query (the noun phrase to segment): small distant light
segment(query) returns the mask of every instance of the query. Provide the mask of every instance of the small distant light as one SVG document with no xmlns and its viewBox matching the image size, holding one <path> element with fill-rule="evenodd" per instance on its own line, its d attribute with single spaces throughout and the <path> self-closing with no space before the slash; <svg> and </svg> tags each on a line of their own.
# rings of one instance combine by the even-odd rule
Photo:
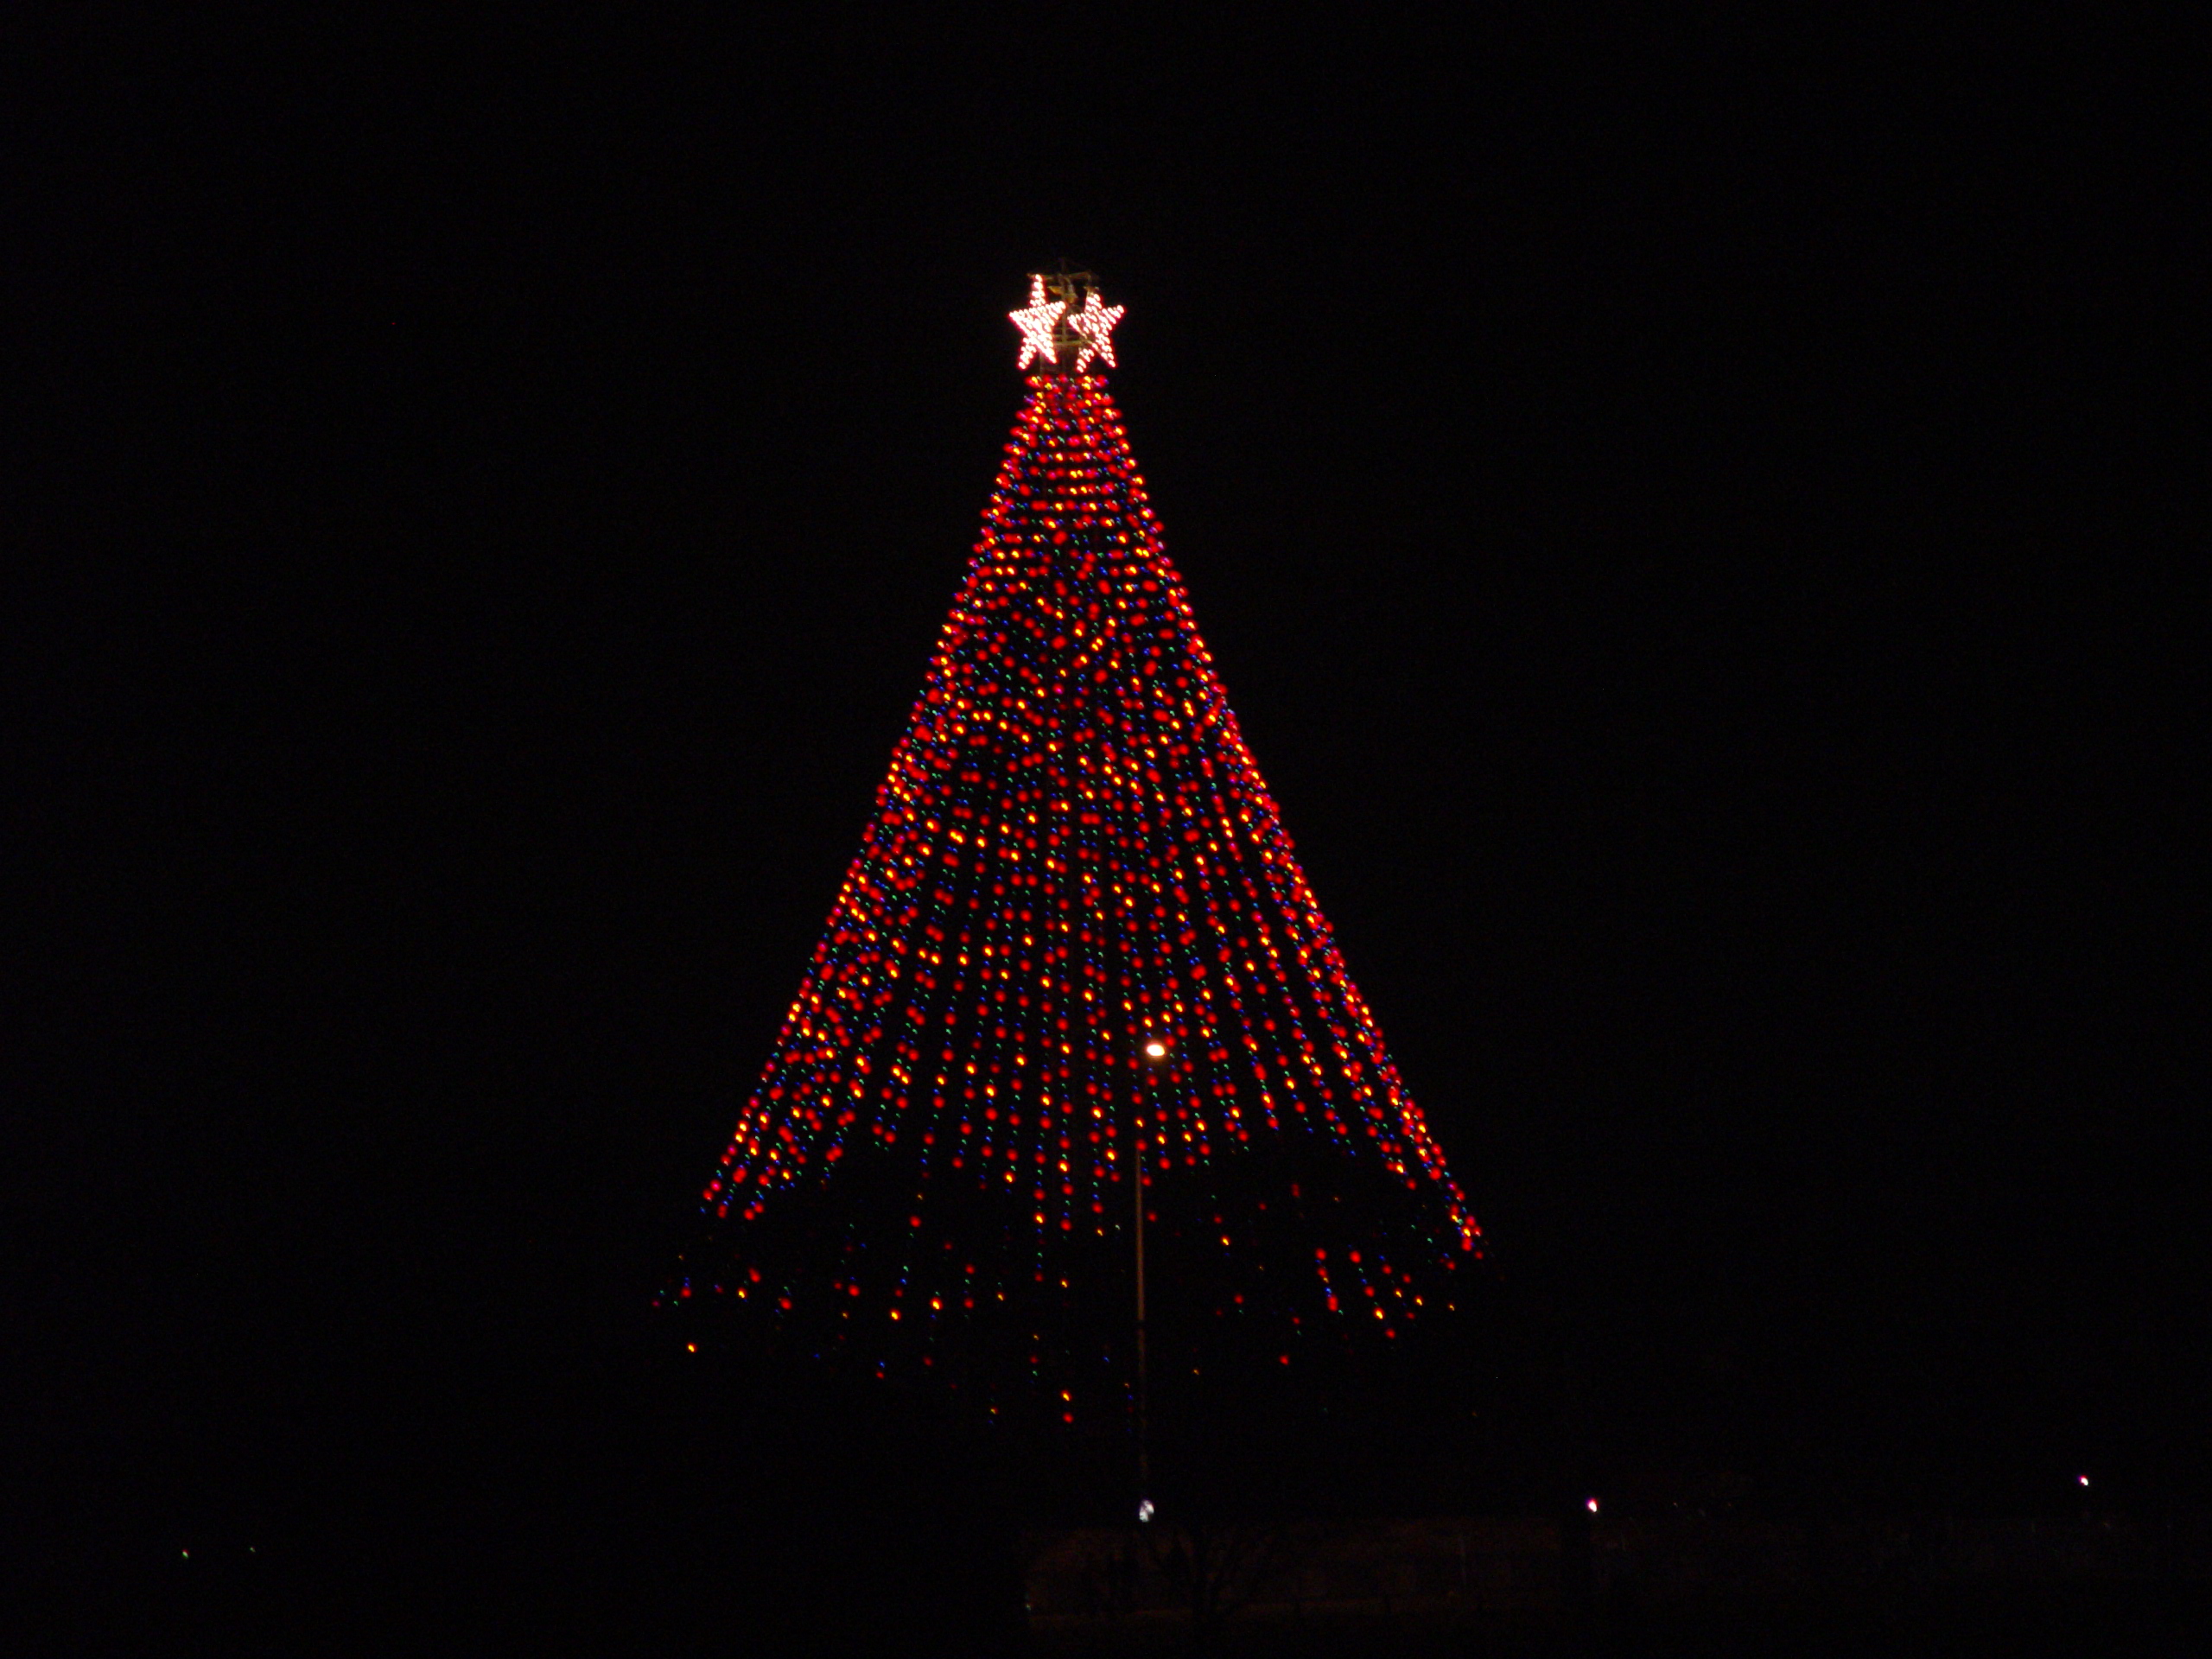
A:
<svg viewBox="0 0 2212 1659">
<path fill-rule="evenodd" d="M 697 1352 L 697 1345 L 696 1342 L 687 1344 L 687 1351 L 695 1354 Z"/>
<path fill-rule="evenodd" d="M 1152 1041 L 1146 1044 L 1144 1051 L 1148 1057 L 1155 1059 L 1163 1058 L 1166 1052 L 1165 1045 L 1158 1041 Z"/>
<path fill-rule="evenodd" d="M 1155 1510 L 1153 1502 L 1147 1497 L 1141 1500 L 1137 1509 L 1137 1518 L 1140 1523 L 1149 1522 L 1154 1517 Z"/>
<path fill-rule="evenodd" d="M 190 1550 L 188 1548 L 181 1551 L 181 1558 L 188 1560 L 190 1557 Z"/>
<path fill-rule="evenodd" d="M 1599 1498 L 1592 1497 L 1586 1500 L 1586 1508 L 1589 1513 L 1594 1515 L 1599 1513 L 1600 1506 Z"/>
<path fill-rule="evenodd" d="M 2086 1473 L 2077 1476 L 2078 1485 L 2087 1489 L 2091 1484 L 2089 1477 Z"/>
</svg>

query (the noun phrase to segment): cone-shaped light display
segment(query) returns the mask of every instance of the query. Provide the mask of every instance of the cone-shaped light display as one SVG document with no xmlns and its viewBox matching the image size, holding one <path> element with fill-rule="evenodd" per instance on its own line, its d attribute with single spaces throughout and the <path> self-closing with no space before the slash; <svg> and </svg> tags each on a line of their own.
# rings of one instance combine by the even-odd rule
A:
<svg viewBox="0 0 2212 1659">
<path fill-rule="evenodd" d="M 1041 328 L 1065 334 L 1057 367 L 1032 373 L 969 568 L 861 844 L 762 1075 L 702 1197 L 701 1229 L 664 1301 L 720 1329 L 1077 1420 L 1126 1412 L 1133 1383 L 1132 1249 L 1138 1172 L 1150 1236 L 1155 1351 L 1196 1367 L 1210 1355 L 1282 1367 L 1399 1338 L 1452 1303 L 1482 1245 L 1478 1228 L 1338 952 L 1213 669 L 1103 378 L 1073 368 L 1090 335 L 1016 313 L 1032 359 Z"/>
</svg>

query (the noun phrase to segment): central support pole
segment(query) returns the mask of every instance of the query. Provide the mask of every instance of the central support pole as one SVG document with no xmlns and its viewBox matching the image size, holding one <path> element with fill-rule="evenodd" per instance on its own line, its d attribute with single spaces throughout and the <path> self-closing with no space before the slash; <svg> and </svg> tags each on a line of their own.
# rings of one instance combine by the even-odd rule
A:
<svg viewBox="0 0 2212 1659">
<path fill-rule="evenodd" d="M 1141 1133 L 1137 1134 L 1133 1185 L 1135 1195 L 1135 1332 L 1136 1344 L 1136 1421 L 1140 1521 L 1149 1521 L 1152 1510 L 1148 1457 L 1147 1317 L 1146 1301 L 1144 1173 Z"/>
<path fill-rule="evenodd" d="M 1136 1427 L 1139 1499 L 1137 1516 L 1140 1522 L 1148 1522 L 1155 1511 L 1150 1496 L 1148 1427 L 1148 1383 L 1145 1249 L 1146 1206 L 1143 1193 L 1145 1177 L 1141 1116 L 1142 1096 L 1133 1103 L 1131 1177 L 1133 1195 L 1135 1285 L 1136 1385 Z M 1156 1067 L 1166 1054 L 1166 1045 L 1154 1038 L 1143 1045 L 1144 1071 L 1148 1078 L 1157 1077 Z"/>
</svg>

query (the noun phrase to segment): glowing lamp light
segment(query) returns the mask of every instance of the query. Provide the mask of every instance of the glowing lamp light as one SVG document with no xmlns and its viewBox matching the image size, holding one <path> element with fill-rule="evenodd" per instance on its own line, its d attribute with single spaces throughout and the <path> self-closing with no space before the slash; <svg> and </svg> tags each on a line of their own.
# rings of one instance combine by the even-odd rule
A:
<svg viewBox="0 0 2212 1659">
<path fill-rule="evenodd" d="M 1588 1512 L 1593 1515 L 1599 1513 L 1600 1506 L 1599 1498 L 1594 1496 L 1586 1499 L 1585 1507 Z"/>
<path fill-rule="evenodd" d="M 1137 1508 L 1137 1518 L 1140 1523 L 1149 1522 L 1154 1517 L 1156 1511 L 1153 1502 L 1148 1497 L 1141 1499 Z"/>
<path fill-rule="evenodd" d="M 1146 1044 L 1143 1051 L 1148 1058 L 1154 1059 L 1163 1058 L 1167 1050 L 1163 1043 L 1155 1040 Z"/>
<path fill-rule="evenodd" d="M 2077 1484 L 2085 1489 L 2090 1486 L 2090 1478 L 2086 1473 L 2077 1476 Z"/>
</svg>

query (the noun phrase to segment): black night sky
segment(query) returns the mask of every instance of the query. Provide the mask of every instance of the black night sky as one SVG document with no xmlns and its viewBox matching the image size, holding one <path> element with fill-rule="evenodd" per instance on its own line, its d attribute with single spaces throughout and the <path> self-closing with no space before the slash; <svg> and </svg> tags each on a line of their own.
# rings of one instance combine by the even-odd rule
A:
<svg viewBox="0 0 2212 1659">
<path fill-rule="evenodd" d="M 511 1529 L 702 1513 L 654 1486 L 667 1382 L 643 1308 L 813 944 L 964 563 L 1021 390 L 1007 321 L 1030 270 L 1065 257 L 1128 307 L 1113 387 L 1214 658 L 1348 960 L 1485 1224 L 1510 1288 L 1524 1442 L 1494 1504 L 1732 1477 L 1759 1502 L 2026 1513 L 2064 1508 L 2086 1469 L 2126 1504 L 2202 1507 L 2212 1458 L 2201 1113 L 2202 835 L 2186 826 L 2202 582 L 2159 397 L 2170 124 L 2118 50 L 2049 22 L 1993 40 L 1751 29 L 1281 32 L 1035 10 L 988 27 L 836 10 L 797 32 L 736 12 L 718 24 L 288 25 L 230 33 L 119 10 L 72 40 L 17 44 L 3 270 L 12 533 L 7 808 L 18 945 L 9 956 L 11 1518 L 42 1584 L 261 1539 L 346 1606 L 342 1555 L 412 1585 Z M 811 1478 L 754 1415 L 747 1503 Z"/>
</svg>

